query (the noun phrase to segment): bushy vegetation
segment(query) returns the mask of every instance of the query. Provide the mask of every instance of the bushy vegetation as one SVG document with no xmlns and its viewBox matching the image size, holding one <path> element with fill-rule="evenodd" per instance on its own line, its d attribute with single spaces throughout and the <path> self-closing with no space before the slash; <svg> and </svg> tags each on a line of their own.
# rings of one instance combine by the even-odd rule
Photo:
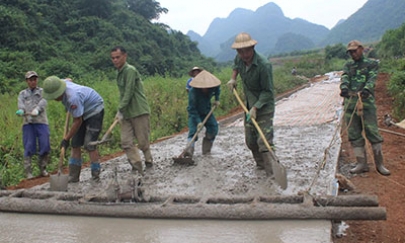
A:
<svg viewBox="0 0 405 243">
<path fill-rule="evenodd" d="M 380 70 L 388 73 L 392 75 L 388 84 L 388 91 L 394 99 L 394 106 L 393 115 L 397 120 L 401 120 L 405 119 L 405 57 L 404 53 L 405 47 L 405 23 L 399 28 L 394 30 L 390 30 L 385 33 L 381 41 L 377 45 L 377 51 L 378 55 L 382 57 L 381 67 Z"/>
<path fill-rule="evenodd" d="M 190 64 L 201 66 L 214 70 L 216 64 L 212 59 L 202 56 L 197 47 L 197 43 L 191 41 L 189 37 L 180 32 L 173 30 L 168 26 L 150 21 L 169 11 L 154 0 L 119 0 L 115 1 L 105 0 L 5 0 L 0 2 L 0 67 L 0 93 L 15 92 L 12 88 L 16 85 L 27 70 L 35 70 L 43 76 L 57 75 L 63 77 L 83 78 L 83 76 L 91 74 L 95 76 L 113 77 L 113 70 L 109 57 L 110 49 L 116 45 L 122 45 L 127 49 L 129 56 L 129 62 L 135 64 L 140 72 L 145 76 L 159 75 L 163 76 L 180 77 L 191 68 Z"/>
</svg>

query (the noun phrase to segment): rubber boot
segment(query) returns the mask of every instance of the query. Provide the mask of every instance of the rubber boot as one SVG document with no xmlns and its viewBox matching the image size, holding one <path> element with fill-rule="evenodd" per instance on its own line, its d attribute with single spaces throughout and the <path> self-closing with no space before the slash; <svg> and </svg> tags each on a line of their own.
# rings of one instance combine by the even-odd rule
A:
<svg viewBox="0 0 405 243">
<path fill-rule="evenodd" d="M 213 139 L 210 138 L 206 136 L 206 137 L 203 138 L 202 147 L 202 154 L 206 154 L 210 153 L 213 145 Z"/>
<path fill-rule="evenodd" d="M 100 180 L 100 175 L 101 167 L 99 162 L 91 162 L 91 177 L 92 175 L 91 179 L 95 182 L 99 182 Z"/>
<path fill-rule="evenodd" d="M 150 168 L 153 167 L 153 159 L 152 157 L 150 148 L 149 148 L 142 153 L 144 153 L 145 161 L 145 166 L 146 168 Z"/>
<path fill-rule="evenodd" d="M 261 153 L 257 151 L 252 151 L 252 154 L 254 159 L 256 163 L 256 165 L 258 169 L 262 170 L 264 169 L 264 165 L 262 153 Z"/>
<path fill-rule="evenodd" d="M 273 156 L 269 153 L 271 152 L 265 152 L 261 153 L 263 160 L 263 165 L 266 172 L 267 176 L 270 176 L 269 177 L 273 175 L 273 171 L 272 164 Z"/>
<path fill-rule="evenodd" d="M 140 175 L 144 175 L 142 162 L 140 161 L 133 163 L 130 162 L 130 164 L 132 168 L 132 172 L 134 173 L 138 172 Z"/>
<path fill-rule="evenodd" d="M 79 182 L 81 170 L 81 165 L 71 164 L 69 164 L 69 177 L 68 182 L 70 183 L 74 183 Z"/>
<path fill-rule="evenodd" d="M 374 161 L 376 166 L 377 171 L 382 175 L 387 176 L 391 174 L 389 170 L 384 167 L 383 163 L 382 144 L 380 143 L 376 144 L 373 144 L 372 147 L 374 157 Z"/>
<path fill-rule="evenodd" d="M 49 175 L 47 171 L 46 172 L 46 167 L 49 162 L 49 154 L 45 154 L 47 155 L 43 155 L 39 157 L 38 164 L 40 171 L 40 175 L 44 177 L 48 176 Z"/>
<path fill-rule="evenodd" d="M 142 176 L 143 174 L 143 168 L 141 158 L 137 147 L 133 147 L 131 148 L 125 149 L 126 154 L 129 162 L 132 168 L 132 172 L 134 172 L 134 174 L 137 170 Z"/>
<path fill-rule="evenodd" d="M 354 174 L 358 174 L 366 172 L 370 171 L 369 170 L 369 168 L 367 162 L 366 152 L 364 147 L 353 147 L 354 154 L 356 157 L 357 162 L 356 166 L 352 169 L 351 168 L 350 173 Z"/>
<path fill-rule="evenodd" d="M 31 157 L 25 157 L 24 160 L 24 168 L 25 174 L 27 179 L 29 179 L 33 178 L 31 165 L 31 161 L 32 161 Z"/>
<path fill-rule="evenodd" d="M 191 146 L 187 148 L 184 154 L 184 157 L 191 158 L 193 157 L 194 149 L 194 148 L 195 147 Z"/>
</svg>

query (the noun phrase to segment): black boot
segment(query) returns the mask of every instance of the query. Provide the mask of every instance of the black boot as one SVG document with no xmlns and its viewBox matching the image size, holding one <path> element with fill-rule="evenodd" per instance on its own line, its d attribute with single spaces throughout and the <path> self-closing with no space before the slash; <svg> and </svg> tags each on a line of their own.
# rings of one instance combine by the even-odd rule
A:
<svg viewBox="0 0 405 243">
<path fill-rule="evenodd" d="M 68 182 L 70 183 L 74 183 L 79 182 L 81 170 L 81 166 L 72 164 L 69 164 L 69 177 Z"/>
<path fill-rule="evenodd" d="M 91 177 L 92 175 L 91 179 L 95 182 L 99 182 L 100 180 L 100 173 L 101 169 L 100 167 L 100 163 L 96 162 L 92 162 L 91 165 Z"/>
<path fill-rule="evenodd" d="M 379 144 L 373 144 L 372 147 L 374 157 L 374 161 L 376 166 L 377 171 L 382 175 L 387 176 L 391 174 L 389 170 L 384 167 L 383 162 L 382 146 L 381 143 L 377 143 Z"/>
<path fill-rule="evenodd" d="M 187 149 L 184 154 L 184 157 L 191 158 L 193 157 L 194 149 L 195 148 L 191 146 L 188 148 Z"/>
<path fill-rule="evenodd" d="M 254 159 L 256 163 L 256 165 L 258 169 L 262 170 L 264 169 L 264 165 L 262 153 L 261 153 L 257 151 L 252 151 L 252 154 Z"/>
<path fill-rule="evenodd" d="M 267 176 L 269 176 L 269 177 L 273 175 L 273 170 L 272 163 L 275 158 L 274 158 L 270 152 L 265 152 L 261 153 L 263 160 L 264 169 L 265 169 Z"/>
<path fill-rule="evenodd" d="M 130 164 L 132 168 L 132 172 L 134 173 L 138 172 L 140 175 L 144 175 L 143 169 L 143 165 L 141 161 L 137 161 L 139 162 L 131 163 L 130 161 Z"/>
</svg>

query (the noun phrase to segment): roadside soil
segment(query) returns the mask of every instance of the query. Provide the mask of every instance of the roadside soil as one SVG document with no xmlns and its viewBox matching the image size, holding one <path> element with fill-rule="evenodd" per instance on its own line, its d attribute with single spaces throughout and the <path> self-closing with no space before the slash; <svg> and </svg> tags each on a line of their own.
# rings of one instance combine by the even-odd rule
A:
<svg viewBox="0 0 405 243">
<path fill-rule="evenodd" d="M 356 188 L 354 191 L 341 193 L 362 194 L 377 195 L 381 206 L 386 208 L 387 212 L 387 220 L 377 221 L 346 221 L 348 228 L 344 231 L 344 235 L 341 238 L 333 237 L 333 243 L 348 243 L 373 242 L 378 243 L 405 242 L 405 208 L 403 204 L 405 201 L 404 188 L 405 190 L 405 170 L 403 148 L 405 145 L 405 137 L 396 135 L 382 131 L 381 133 L 384 139 L 383 150 L 386 167 L 391 171 L 391 175 L 387 177 L 379 175 L 372 165 L 370 172 L 359 175 L 353 176 L 348 173 L 350 166 L 354 165 L 355 159 L 351 147 L 347 140 L 347 136 L 343 133 L 339 167 L 340 173 L 349 178 Z M 392 114 L 392 107 L 393 99 L 387 95 L 386 84 L 389 79 L 389 74 L 379 74 L 376 86 L 376 96 L 379 125 L 380 128 L 399 133 L 405 134 L 405 130 L 393 127 L 387 127 L 383 122 L 383 118 L 386 113 Z M 48 182 L 50 178 L 44 177 L 39 177 L 28 180 L 24 180 L 19 184 L 6 189 L 12 190 L 15 189 L 28 188 Z M 122 155 L 123 151 L 100 158 L 103 162 Z M 371 147 L 367 146 L 368 152 L 369 163 L 373 164 Z M 228 116 L 232 116 L 242 111 L 239 109 L 235 109 Z M 218 117 L 219 121 L 227 117 Z M 315 83 L 318 80 L 310 80 Z M 64 173 L 68 172 L 66 167 Z M 88 163 L 83 166 L 88 166 Z"/>
</svg>

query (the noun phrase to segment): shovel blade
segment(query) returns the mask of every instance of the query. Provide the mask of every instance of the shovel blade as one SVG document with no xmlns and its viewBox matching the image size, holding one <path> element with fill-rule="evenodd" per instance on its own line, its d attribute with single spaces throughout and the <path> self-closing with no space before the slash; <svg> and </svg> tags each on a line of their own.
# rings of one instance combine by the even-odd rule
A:
<svg viewBox="0 0 405 243">
<path fill-rule="evenodd" d="M 50 177 L 50 190 L 53 191 L 67 191 L 68 183 L 68 175 L 64 175 L 59 173 L 58 174 L 52 175 Z"/>
<path fill-rule="evenodd" d="M 276 160 L 272 160 L 272 162 L 271 162 L 275 180 L 278 185 L 284 190 L 286 189 L 288 185 L 286 168 Z"/>
<path fill-rule="evenodd" d="M 194 165 L 194 160 L 190 157 L 182 157 L 178 156 L 180 157 L 173 157 L 173 160 L 175 164 L 188 165 Z"/>
</svg>

